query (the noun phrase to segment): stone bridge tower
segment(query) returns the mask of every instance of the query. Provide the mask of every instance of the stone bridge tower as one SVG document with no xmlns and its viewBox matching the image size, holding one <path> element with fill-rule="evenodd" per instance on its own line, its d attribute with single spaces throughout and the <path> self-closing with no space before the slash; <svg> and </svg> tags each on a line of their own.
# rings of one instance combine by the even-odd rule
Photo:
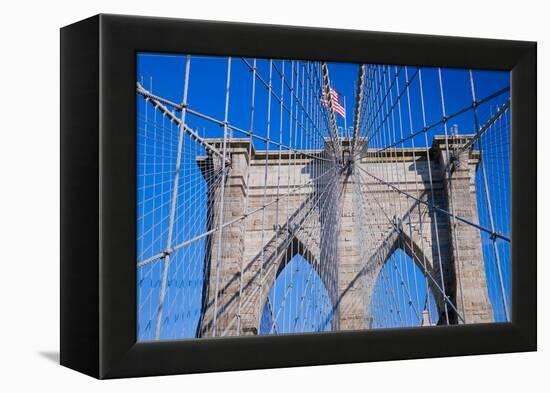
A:
<svg viewBox="0 0 550 393">
<path fill-rule="evenodd" d="M 256 151 L 247 139 L 230 139 L 225 146 L 232 162 L 223 176 L 221 160 L 212 155 L 197 158 L 203 174 L 209 184 L 208 211 L 209 235 L 206 248 L 202 314 L 197 336 L 246 335 L 258 334 L 261 315 L 270 289 L 278 275 L 295 254 L 300 253 L 318 273 L 328 291 L 333 307 L 332 330 L 369 329 L 371 321 L 369 308 L 375 282 L 383 266 L 394 251 L 399 247 L 431 277 L 428 281 L 437 304 L 440 324 L 449 324 L 493 321 L 492 308 L 489 300 L 479 231 L 473 226 L 453 218 L 445 210 L 472 223 L 478 223 L 475 182 L 478 153 L 469 149 L 461 149 L 473 136 L 459 135 L 447 140 L 443 137 L 435 137 L 431 148 L 411 148 L 395 149 L 383 156 L 372 156 L 366 148 L 364 157 L 344 166 L 316 159 L 329 156 L 326 151 Z M 223 140 L 211 139 L 207 142 L 222 151 Z M 346 149 L 350 141 L 342 140 L 342 146 Z M 444 300 L 442 288 L 449 299 Z M 457 310 L 464 320 L 458 319 Z M 392 198 L 386 197 L 392 190 Z"/>
</svg>

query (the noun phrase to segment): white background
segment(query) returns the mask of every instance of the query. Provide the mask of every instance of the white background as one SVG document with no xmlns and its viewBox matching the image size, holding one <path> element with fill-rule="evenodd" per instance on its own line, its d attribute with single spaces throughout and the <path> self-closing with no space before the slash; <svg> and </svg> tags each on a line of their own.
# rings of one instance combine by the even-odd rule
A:
<svg viewBox="0 0 550 393">
<path fill-rule="evenodd" d="M 255 1 L 233 0 L 219 1 L 201 0 L 159 1 L 145 0 L 69 2 L 12 0 L 2 2 L 0 31 L 0 309 L 0 390 L 4 392 L 19 391 L 68 391 L 81 393 L 91 391 L 175 391 L 274 392 L 375 391 L 424 392 L 435 389 L 450 392 L 512 392 L 547 391 L 549 383 L 548 314 L 542 309 L 547 302 L 549 291 L 542 288 L 543 281 L 549 282 L 548 271 L 543 265 L 548 259 L 548 228 L 539 227 L 539 353 L 531 353 L 286 369 L 133 379 L 100 382 L 57 365 L 59 331 L 59 28 L 99 12 L 359 29 L 538 41 L 538 110 L 539 146 L 550 147 L 542 116 L 546 109 L 543 94 L 549 90 L 543 67 L 548 64 L 545 44 L 549 43 L 549 14 L 544 1 L 473 1 L 467 0 L 441 1 L 389 1 L 348 0 L 300 2 L 296 0 Z M 539 223 L 550 220 L 545 172 L 549 169 L 548 153 L 539 149 Z"/>
</svg>

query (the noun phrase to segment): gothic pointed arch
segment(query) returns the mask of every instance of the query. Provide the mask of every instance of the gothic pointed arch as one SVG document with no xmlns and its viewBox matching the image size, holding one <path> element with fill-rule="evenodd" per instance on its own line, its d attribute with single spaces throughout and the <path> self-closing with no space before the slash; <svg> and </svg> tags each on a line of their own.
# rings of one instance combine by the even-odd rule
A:
<svg viewBox="0 0 550 393">
<path fill-rule="evenodd" d="M 312 286 L 317 286 L 326 298 L 327 311 L 322 326 L 330 326 L 334 312 L 334 306 L 337 300 L 337 282 L 333 272 L 326 271 L 318 255 L 319 251 L 315 252 L 298 236 L 294 236 L 289 240 L 285 251 L 279 257 L 275 264 L 275 274 L 269 275 L 263 288 L 260 303 L 264 304 L 264 308 L 261 310 L 262 315 L 258 320 L 259 325 L 257 328 L 260 333 L 264 312 L 270 312 L 269 308 L 274 306 L 270 302 L 270 295 L 273 291 L 276 281 L 281 279 L 285 272 L 293 268 L 297 265 L 301 265 L 302 274 L 306 271 L 306 281 L 308 288 L 301 288 L 297 286 L 298 290 L 305 290 Z"/>
</svg>

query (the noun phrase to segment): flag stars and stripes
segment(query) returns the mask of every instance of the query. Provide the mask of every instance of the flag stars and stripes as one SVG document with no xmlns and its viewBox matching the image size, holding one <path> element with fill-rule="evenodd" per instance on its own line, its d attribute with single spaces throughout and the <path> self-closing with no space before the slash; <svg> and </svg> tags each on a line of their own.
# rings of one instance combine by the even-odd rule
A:
<svg viewBox="0 0 550 393">
<path fill-rule="evenodd" d="M 330 92 L 331 96 L 332 104 L 333 111 L 338 114 L 345 119 L 346 118 L 346 114 L 344 106 L 341 104 L 339 99 L 340 97 L 339 93 L 333 88 L 330 88 Z M 326 98 L 326 94 L 324 91 L 321 98 L 321 104 L 328 107 L 328 102 Z"/>
</svg>

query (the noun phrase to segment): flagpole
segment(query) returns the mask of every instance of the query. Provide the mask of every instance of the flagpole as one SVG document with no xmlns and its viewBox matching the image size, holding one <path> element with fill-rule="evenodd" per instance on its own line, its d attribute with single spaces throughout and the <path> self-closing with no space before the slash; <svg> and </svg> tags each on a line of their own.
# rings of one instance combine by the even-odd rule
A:
<svg viewBox="0 0 550 393">
<path fill-rule="evenodd" d="M 344 134 L 347 134 L 348 130 L 347 129 L 347 116 L 346 103 L 346 99 L 344 95 L 344 112 L 346 116 L 344 116 Z"/>
</svg>

